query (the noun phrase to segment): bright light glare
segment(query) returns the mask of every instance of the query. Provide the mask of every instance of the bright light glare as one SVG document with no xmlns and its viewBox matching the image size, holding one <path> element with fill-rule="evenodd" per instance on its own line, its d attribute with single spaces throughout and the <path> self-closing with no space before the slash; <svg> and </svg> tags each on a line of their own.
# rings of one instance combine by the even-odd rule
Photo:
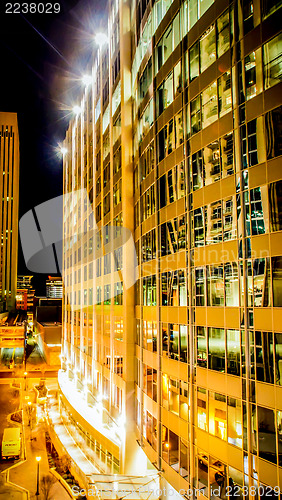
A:
<svg viewBox="0 0 282 500">
<path fill-rule="evenodd" d="M 41 461 L 41 456 L 37 456 L 39 457 L 36 457 L 36 461 L 39 462 Z"/>
<path fill-rule="evenodd" d="M 97 33 L 95 36 L 95 41 L 100 47 L 105 44 L 108 43 L 108 36 L 104 33 Z"/>
<path fill-rule="evenodd" d="M 75 115 L 79 115 L 81 111 L 81 107 L 77 105 L 76 104 L 73 108 L 73 112 Z"/>
<path fill-rule="evenodd" d="M 90 84 L 91 86 L 92 80 L 92 79 L 91 75 L 84 75 L 82 78 L 82 82 L 87 88 Z"/>
<path fill-rule="evenodd" d="M 60 151 L 63 157 L 67 152 L 67 148 L 63 147 L 60 147 Z"/>
</svg>

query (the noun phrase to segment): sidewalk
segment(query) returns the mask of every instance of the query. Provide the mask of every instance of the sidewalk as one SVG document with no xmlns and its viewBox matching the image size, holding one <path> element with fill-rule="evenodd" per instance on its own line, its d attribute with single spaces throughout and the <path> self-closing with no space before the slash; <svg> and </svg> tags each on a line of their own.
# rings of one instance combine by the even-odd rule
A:
<svg viewBox="0 0 282 500">
<path fill-rule="evenodd" d="M 7 483 L 7 473 L 6 472 L 0 474 L 0 500 L 27 500 L 27 494 L 22 490 L 13 485 Z"/>
</svg>

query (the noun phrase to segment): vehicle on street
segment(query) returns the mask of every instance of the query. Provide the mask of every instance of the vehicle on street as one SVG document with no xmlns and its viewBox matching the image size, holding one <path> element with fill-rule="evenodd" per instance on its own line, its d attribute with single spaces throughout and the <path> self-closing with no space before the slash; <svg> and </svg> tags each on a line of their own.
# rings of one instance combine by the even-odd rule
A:
<svg viewBox="0 0 282 500">
<path fill-rule="evenodd" d="M 4 430 L 1 449 L 2 453 L 2 458 L 8 459 L 13 458 L 17 459 L 20 457 L 21 447 L 21 435 L 20 428 L 16 427 L 12 427 L 6 428 Z"/>
</svg>

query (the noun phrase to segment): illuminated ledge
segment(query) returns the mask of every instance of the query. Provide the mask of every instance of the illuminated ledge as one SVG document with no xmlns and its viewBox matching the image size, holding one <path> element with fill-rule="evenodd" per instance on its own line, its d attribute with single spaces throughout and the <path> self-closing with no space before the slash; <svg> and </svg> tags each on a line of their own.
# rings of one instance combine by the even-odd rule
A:
<svg viewBox="0 0 282 500">
<path fill-rule="evenodd" d="M 114 474 L 116 475 L 98 474 L 92 474 L 89 478 L 90 483 L 88 487 L 88 495 L 94 497 L 94 493 L 98 494 L 97 496 L 103 500 L 117 499 L 136 500 L 156 500 L 160 498 L 160 490 L 159 475 L 154 473 L 143 476 L 129 476 Z"/>
<path fill-rule="evenodd" d="M 61 392 L 66 399 L 69 406 L 75 410 L 78 415 L 78 419 L 84 420 L 93 430 L 92 434 L 99 441 L 104 438 L 114 445 L 119 448 L 122 442 L 124 435 L 124 426 L 119 426 L 113 422 L 111 426 L 102 422 L 102 410 L 101 406 L 89 406 L 83 397 L 83 393 L 76 388 L 75 383 L 69 379 L 66 372 L 59 370 L 58 375 L 58 381 Z M 84 422 L 80 422 L 82 426 Z"/>
</svg>

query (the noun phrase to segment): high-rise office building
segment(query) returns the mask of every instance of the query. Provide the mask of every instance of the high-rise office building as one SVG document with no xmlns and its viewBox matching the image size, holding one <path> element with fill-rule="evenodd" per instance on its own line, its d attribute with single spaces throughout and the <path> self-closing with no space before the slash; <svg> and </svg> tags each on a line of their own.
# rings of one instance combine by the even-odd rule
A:
<svg viewBox="0 0 282 500">
<path fill-rule="evenodd" d="M 63 296 L 63 287 L 62 278 L 60 277 L 55 277 L 49 276 L 47 280 L 46 281 L 46 297 L 51 298 L 62 298 Z"/>
<path fill-rule="evenodd" d="M 208 498 L 233 496 L 278 494 L 282 487 L 282 202 L 282 97 L 282 64 L 281 1 L 249 0 L 242 2 L 215 0 L 159 1 L 153 2 L 109 2 L 108 42 L 101 45 L 94 58 L 90 79 L 66 135 L 64 161 L 64 286 L 63 364 L 59 377 L 63 412 L 85 440 L 84 452 L 101 472 L 132 474 L 144 472 L 152 464 L 161 476 L 161 487 L 172 488 L 162 498 L 196 496 L 195 489 Z M 125 229 L 130 230 L 135 243 L 138 265 L 135 285 L 127 288 L 126 280 L 132 269 L 132 255 L 115 242 Z M 88 404 L 98 418 L 88 418 Z"/>
<path fill-rule="evenodd" d="M 8 310 L 15 307 L 15 300 L 17 289 L 17 271 L 18 249 L 18 216 L 19 194 L 19 141 L 17 115 L 16 113 L 0 112 L 0 193 L 1 201 L 0 230 L 1 241 L 0 250 L 0 303 L 1 310 Z"/>
</svg>

